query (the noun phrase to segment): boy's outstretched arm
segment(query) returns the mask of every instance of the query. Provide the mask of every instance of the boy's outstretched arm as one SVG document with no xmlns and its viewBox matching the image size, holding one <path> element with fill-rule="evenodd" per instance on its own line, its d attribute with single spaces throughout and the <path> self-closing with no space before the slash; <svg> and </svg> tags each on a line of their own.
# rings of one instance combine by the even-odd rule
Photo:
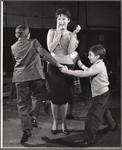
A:
<svg viewBox="0 0 122 150">
<path fill-rule="evenodd" d="M 56 66 L 60 68 L 65 67 L 59 63 L 58 62 L 52 55 L 43 48 L 41 47 L 37 47 L 37 51 L 39 55 L 40 55 L 47 61 L 51 63 L 51 64 Z"/>
<path fill-rule="evenodd" d="M 93 76 L 99 73 L 99 70 L 97 69 L 93 70 L 95 69 L 93 68 L 92 67 L 84 70 L 85 71 L 79 70 L 68 70 L 67 66 L 66 66 L 62 68 L 61 67 L 61 72 L 64 73 L 78 77 L 88 77 Z"/>
</svg>

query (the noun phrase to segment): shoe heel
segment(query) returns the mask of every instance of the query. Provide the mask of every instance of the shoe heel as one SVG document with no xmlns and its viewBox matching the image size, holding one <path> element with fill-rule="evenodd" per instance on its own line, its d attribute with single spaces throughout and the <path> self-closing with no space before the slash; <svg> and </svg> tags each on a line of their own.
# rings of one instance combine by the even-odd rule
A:
<svg viewBox="0 0 122 150">
<path fill-rule="evenodd" d="M 69 131 L 67 130 L 62 130 L 62 133 L 66 135 L 69 135 Z"/>
<path fill-rule="evenodd" d="M 52 134 L 54 134 L 54 135 L 58 133 L 58 130 L 53 130 L 51 129 Z"/>
</svg>

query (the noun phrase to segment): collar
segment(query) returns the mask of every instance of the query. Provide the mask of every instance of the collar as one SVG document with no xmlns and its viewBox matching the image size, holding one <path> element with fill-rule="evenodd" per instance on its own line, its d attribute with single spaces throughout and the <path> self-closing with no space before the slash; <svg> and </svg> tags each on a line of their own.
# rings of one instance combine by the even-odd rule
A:
<svg viewBox="0 0 122 150">
<path fill-rule="evenodd" d="M 26 38 L 19 38 L 18 41 L 25 40 L 29 40 Z"/>
</svg>

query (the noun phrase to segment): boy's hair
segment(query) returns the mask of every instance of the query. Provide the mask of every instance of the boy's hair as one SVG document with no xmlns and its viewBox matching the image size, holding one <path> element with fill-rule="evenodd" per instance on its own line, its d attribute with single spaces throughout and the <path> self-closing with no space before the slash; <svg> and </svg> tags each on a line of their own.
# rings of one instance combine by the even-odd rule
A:
<svg viewBox="0 0 122 150">
<path fill-rule="evenodd" d="M 27 37 L 29 33 L 29 27 L 25 25 L 19 25 L 15 30 L 16 37 L 18 38 Z"/>
<path fill-rule="evenodd" d="M 56 14 L 56 19 L 59 15 L 63 14 L 64 15 L 69 19 L 71 18 L 71 13 L 69 12 L 70 11 L 65 8 L 59 8 L 56 12 L 55 16 Z"/>
<path fill-rule="evenodd" d="M 106 49 L 100 44 L 96 45 L 95 45 L 90 48 L 89 51 L 92 51 L 95 55 L 99 55 L 101 57 L 98 59 L 103 59 L 105 57 L 106 53 Z"/>
</svg>

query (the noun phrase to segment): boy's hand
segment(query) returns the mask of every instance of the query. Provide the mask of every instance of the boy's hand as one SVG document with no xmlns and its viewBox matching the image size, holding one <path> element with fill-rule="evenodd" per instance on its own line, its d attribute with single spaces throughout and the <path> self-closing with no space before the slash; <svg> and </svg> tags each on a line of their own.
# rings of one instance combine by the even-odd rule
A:
<svg viewBox="0 0 122 150">
<path fill-rule="evenodd" d="M 64 73 L 68 74 L 68 70 L 67 66 L 64 66 L 64 67 L 60 69 L 62 73 Z"/>
<path fill-rule="evenodd" d="M 59 66 L 59 69 L 63 68 L 65 66 L 58 63 L 57 66 L 58 68 Z"/>
</svg>

